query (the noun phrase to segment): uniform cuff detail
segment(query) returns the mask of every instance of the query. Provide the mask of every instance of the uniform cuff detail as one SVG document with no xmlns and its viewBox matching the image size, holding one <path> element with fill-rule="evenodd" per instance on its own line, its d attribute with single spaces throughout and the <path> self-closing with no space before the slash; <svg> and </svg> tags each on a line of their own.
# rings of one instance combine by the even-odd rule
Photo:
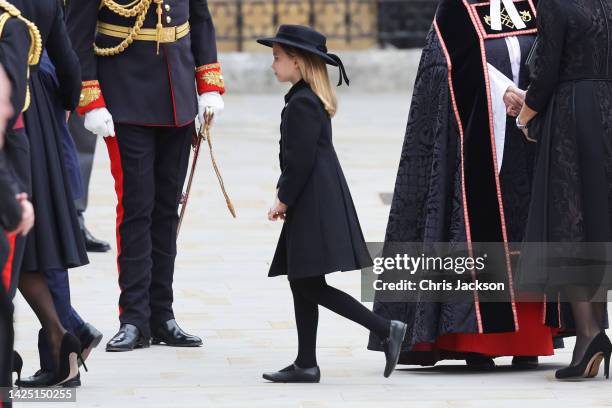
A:
<svg viewBox="0 0 612 408">
<path fill-rule="evenodd" d="M 84 81 L 82 84 L 82 88 L 78 108 L 77 106 L 77 111 L 81 116 L 92 110 L 106 106 L 99 83 L 96 79 L 91 81 Z"/>
<path fill-rule="evenodd" d="M 202 94 L 208 92 L 218 91 L 220 94 L 224 94 L 225 90 L 223 76 L 221 72 L 221 67 L 219 63 L 214 63 L 201 66 L 196 68 L 196 83 L 197 81 L 198 94 Z"/>
</svg>

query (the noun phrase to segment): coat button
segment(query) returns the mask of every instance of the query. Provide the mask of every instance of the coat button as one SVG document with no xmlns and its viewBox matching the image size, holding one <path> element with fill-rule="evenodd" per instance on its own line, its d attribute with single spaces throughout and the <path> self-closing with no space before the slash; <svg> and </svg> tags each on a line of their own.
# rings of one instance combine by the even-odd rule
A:
<svg viewBox="0 0 612 408">
<path fill-rule="evenodd" d="M 171 23 L 172 19 L 170 16 L 167 16 L 166 19 L 166 21 L 168 24 Z"/>
<path fill-rule="evenodd" d="M 170 5 L 169 4 L 165 4 L 165 9 L 166 11 L 170 11 L 171 9 Z"/>
</svg>

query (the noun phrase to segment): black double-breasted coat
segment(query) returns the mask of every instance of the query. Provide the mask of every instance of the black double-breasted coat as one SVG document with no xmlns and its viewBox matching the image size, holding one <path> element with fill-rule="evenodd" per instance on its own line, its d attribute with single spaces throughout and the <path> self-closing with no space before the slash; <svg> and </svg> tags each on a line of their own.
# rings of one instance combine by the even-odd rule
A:
<svg viewBox="0 0 612 408">
<path fill-rule="evenodd" d="M 286 105 L 282 113 L 280 149 L 279 159 L 282 172 L 277 185 L 279 199 L 288 206 L 287 214 L 268 276 L 288 275 L 289 280 L 320 276 L 333 272 L 354 270 L 370 266 L 371 261 L 350 193 L 332 142 L 331 119 L 320 100 L 303 79 L 294 85 L 285 97 Z"/>
</svg>

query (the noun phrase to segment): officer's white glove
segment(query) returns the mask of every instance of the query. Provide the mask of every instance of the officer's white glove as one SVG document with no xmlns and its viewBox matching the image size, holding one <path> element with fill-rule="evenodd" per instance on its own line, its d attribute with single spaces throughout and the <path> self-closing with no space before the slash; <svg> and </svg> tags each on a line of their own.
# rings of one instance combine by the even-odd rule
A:
<svg viewBox="0 0 612 408">
<path fill-rule="evenodd" d="M 224 102 L 219 92 L 215 91 L 211 92 L 206 92 L 198 96 L 198 118 L 201 124 L 204 124 L 206 119 L 204 115 L 207 111 L 211 118 L 211 124 L 214 117 L 220 113 L 224 108 Z"/>
<path fill-rule="evenodd" d="M 113 121 L 112 116 L 108 110 L 104 107 L 94 109 L 86 113 L 84 119 L 84 127 L 91 132 L 101 137 L 114 137 L 115 135 L 114 125 Z"/>
</svg>

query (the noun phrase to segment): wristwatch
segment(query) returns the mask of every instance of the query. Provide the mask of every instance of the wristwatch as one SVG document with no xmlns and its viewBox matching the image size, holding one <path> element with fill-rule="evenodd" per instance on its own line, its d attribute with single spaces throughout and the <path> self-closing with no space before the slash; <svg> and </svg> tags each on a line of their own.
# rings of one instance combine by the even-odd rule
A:
<svg viewBox="0 0 612 408">
<path fill-rule="evenodd" d="M 517 116 L 515 121 L 516 125 L 517 128 L 521 130 L 526 129 L 528 128 L 529 124 L 529 122 L 525 124 L 521 124 L 519 120 L 519 116 Z"/>
</svg>

